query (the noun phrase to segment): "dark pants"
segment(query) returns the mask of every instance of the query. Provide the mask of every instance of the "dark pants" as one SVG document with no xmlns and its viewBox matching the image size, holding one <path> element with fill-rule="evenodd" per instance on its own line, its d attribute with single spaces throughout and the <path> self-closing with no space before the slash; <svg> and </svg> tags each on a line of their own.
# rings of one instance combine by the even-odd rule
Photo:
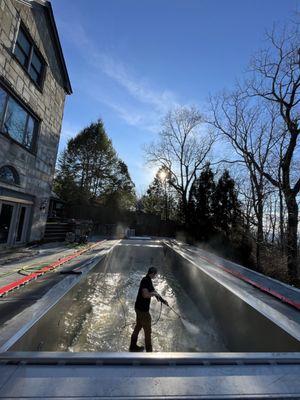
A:
<svg viewBox="0 0 300 400">
<path fill-rule="evenodd" d="M 148 352 L 152 352 L 151 333 L 151 316 L 149 312 L 144 312 L 136 309 L 136 324 L 133 332 L 131 338 L 131 346 L 135 346 L 137 343 L 138 335 L 142 328 L 144 329 L 145 339 L 145 343 L 146 351 Z"/>
</svg>

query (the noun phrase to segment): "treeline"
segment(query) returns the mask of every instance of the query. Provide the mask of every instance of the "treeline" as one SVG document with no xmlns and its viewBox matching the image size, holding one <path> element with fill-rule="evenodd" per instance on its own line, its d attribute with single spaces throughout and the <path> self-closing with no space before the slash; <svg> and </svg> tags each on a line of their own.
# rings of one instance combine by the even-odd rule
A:
<svg viewBox="0 0 300 400">
<path fill-rule="evenodd" d="M 146 192 L 138 202 L 138 209 L 142 212 L 160 216 L 161 219 L 167 222 L 176 222 L 178 230 L 184 231 L 186 239 L 193 242 L 200 242 L 221 254 L 245 265 L 255 267 L 252 257 L 252 243 L 245 218 L 243 213 L 243 209 L 235 182 L 227 169 L 217 174 L 213 171 L 209 163 L 206 163 L 198 177 L 194 179 L 190 191 L 186 210 L 183 209 L 181 198 L 171 185 L 165 168 L 160 168 Z"/>
<path fill-rule="evenodd" d="M 195 107 L 179 107 L 169 111 L 163 120 L 157 140 L 149 144 L 145 149 L 146 161 L 157 167 L 158 172 L 145 194 L 136 202 L 134 187 L 125 164 L 118 158 L 101 120 L 89 126 L 68 142 L 67 147 L 60 158 L 54 187 L 57 194 L 69 205 L 79 205 L 100 204 L 118 210 L 131 210 L 158 215 L 165 221 L 175 221 L 178 226 L 191 240 L 205 242 L 225 254 L 229 254 L 242 263 L 255 269 L 299 285 L 299 223 L 300 165 L 300 80 L 299 23 L 280 31 L 274 31 L 268 36 L 269 46 L 252 59 L 248 74 L 233 88 L 210 98 L 208 111 L 205 115 Z"/>
<path fill-rule="evenodd" d="M 202 173 L 206 171 L 207 161 L 223 170 L 228 169 L 235 178 L 239 212 L 241 217 L 238 224 L 239 230 L 234 228 L 242 243 L 247 235 L 247 241 L 252 243 L 252 265 L 256 269 L 293 283 L 299 284 L 299 225 L 300 157 L 299 141 L 300 133 L 300 44 L 299 23 L 295 21 L 283 29 L 273 30 L 267 37 L 269 46 L 253 57 L 245 77 L 231 90 L 224 91 L 210 98 L 208 111 L 205 115 L 194 107 L 180 107 L 169 112 L 163 121 L 159 138 L 146 148 L 146 158 L 148 162 L 162 168 L 167 180 L 167 187 L 175 194 L 177 209 L 173 212 L 177 219 L 182 221 L 186 231 L 192 233 L 195 240 L 208 240 L 202 235 L 214 235 L 218 229 L 222 231 L 222 236 L 228 237 L 228 230 L 221 220 L 227 216 L 227 209 L 218 214 L 215 207 L 215 224 L 202 212 L 209 198 L 213 205 L 216 191 L 211 185 L 206 188 L 208 196 L 204 195 L 205 189 L 198 193 L 199 201 L 192 207 Z M 151 190 L 142 199 L 146 210 L 151 199 Z M 216 219 L 223 225 L 217 228 Z M 165 195 L 165 204 L 169 201 Z M 166 209 L 165 213 L 172 213 Z"/>
<path fill-rule="evenodd" d="M 117 210 L 130 210 L 135 208 L 136 199 L 134 185 L 130 177 L 127 166 L 123 161 L 119 159 L 110 139 L 108 138 L 102 120 L 96 122 L 91 124 L 80 132 L 73 138 L 68 141 L 66 148 L 62 153 L 59 159 L 58 166 L 54 182 L 53 188 L 55 192 L 60 198 L 66 202 L 66 207 L 82 205 L 97 204 Z"/>
</svg>

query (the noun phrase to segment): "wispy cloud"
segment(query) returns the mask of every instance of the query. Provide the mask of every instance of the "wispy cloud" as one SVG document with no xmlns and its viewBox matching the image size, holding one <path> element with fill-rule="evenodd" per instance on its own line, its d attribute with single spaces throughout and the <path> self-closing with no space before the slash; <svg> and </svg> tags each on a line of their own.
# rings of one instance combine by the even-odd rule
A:
<svg viewBox="0 0 300 400">
<path fill-rule="evenodd" d="M 121 104 L 117 101 L 102 95 L 98 95 L 98 94 L 94 92 L 89 94 L 95 99 L 108 107 L 114 111 L 118 116 L 120 118 L 128 124 L 128 125 L 142 129 L 154 134 L 159 132 L 160 128 L 160 118 L 157 119 L 157 112 L 150 110 L 142 110 L 135 106 L 131 106 L 127 104 Z"/>
<path fill-rule="evenodd" d="M 149 78 L 143 77 L 129 65 L 127 65 L 114 54 L 105 50 L 100 50 L 98 46 L 89 38 L 83 26 L 79 24 L 76 25 L 76 30 L 72 29 L 68 23 L 62 23 L 64 32 L 72 42 L 76 45 L 79 52 L 85 59 L 91 69 L 99 74 L 99 71 L 125 91 L 127 98 L 126 102 L 121 102 L 120 99 L 108 98 L 102 92 L 102 96 L 97 96 L 97 100 L 105 104 L 115 111 L 126 123 L 145 129 L 152 132 L 157 131 L 161 117 L 169 110 L 174 107 L 179 105 L 178 97 L 173 91 L 163 88 L 154 88 L 155 84 L 151 82 Z M 95 92 L 94 87 L 98 83 L 95 82 L 90 88 L 90 93 Z M 129 104 L 134 101 L 134 110 Z M 88 59 L 85 54 L 89 55 Z"/>
<path fill-rule="evenodd" d="M 139 135 L 138 142 L 140 143 L 141 131 L 147 132 L 151 136 L 159 132 L 162 117 L 172 108 L 179 105 L 179 96 L 173 91 L 168 88 L 160 87 L 152 77 L 144 76 L 142 72 L 120 59 L 114 49 L 107 49 L 103 43 L 96 43 L 94 38 L 90 38 L 81 23 L 76 20 L 76 29 L 74 29 L 74 20 L 71 25 L 67 22 L 59 21 L 65 39 L 71 43 L 73 53 L 77 58 L 77 64 L 85 71 L 76 82 L 77 89 L 82 95 L 86 95 L 95 102 L 104 106 L 113 111 L 114 115 L 129 126 L 137 128 L 131 131 Z M 144 164 L 142 156 L 136 146 L 136 152 L 134 157 L 124 157 L 138 186 L 137 189 L 139 193 L 143 193 L 155 174 L 157 169 Z M 66 141 L 79 131 L 68 124 L 64 124 L 60 149 L 65 145 Z"/>
<path fill-rule="evenodd" d="M 97 66 L 99 66 L 106 75 L 118 83 L 127 90 L 130 95 L 141 102 L 154 107 L 162 112 L 166 112 L 172 107 L 178 105 L 177 97 L 171 90 L 153 90 L 150 86 L 146 79 L 140 79 L 133 76 L 133 73 L 130 73 L 129 68 L 124 65 L 120 60 L 117 60 L 110 55 L 106 54 L 99 54 L 93 54 Z"/>
</svg>

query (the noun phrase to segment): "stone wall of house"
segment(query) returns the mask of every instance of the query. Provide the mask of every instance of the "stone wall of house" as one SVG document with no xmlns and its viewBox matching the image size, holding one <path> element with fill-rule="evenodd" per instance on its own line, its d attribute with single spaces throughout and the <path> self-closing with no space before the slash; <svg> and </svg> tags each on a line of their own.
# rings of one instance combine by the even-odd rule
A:
<svg viewBox="0 0 300 400">
<path fill-rule="evenodd" d="M 37 141 L 37 152 L 33 154 L 0 133 L 0 165 L 11 165 L 16 169 L 20 177 L 20 187 L 12 186 L 13 190 L 29 194 L 34 196 L 34 208 L 32 224 L 28 239 L 32 241 L 39 240 L 43 237 L 49 202 L 50 195 L 56 160 L 65 99 L 65 91 L 58 57 L 51 34 L 51 29 L 44 6 L 34 3 L 32 7 L 16 0 L 0 0 L 0 75 L 22 101 L 30 107 L 41 120 Z M 24 23 L 47 63 L 45 79 L 42 92 L 38 89 L 21 66 L 11 55 L 18 31 L 20 19 Z M 8 189 L 11 185 L 5 185 Z"/>
</svg>

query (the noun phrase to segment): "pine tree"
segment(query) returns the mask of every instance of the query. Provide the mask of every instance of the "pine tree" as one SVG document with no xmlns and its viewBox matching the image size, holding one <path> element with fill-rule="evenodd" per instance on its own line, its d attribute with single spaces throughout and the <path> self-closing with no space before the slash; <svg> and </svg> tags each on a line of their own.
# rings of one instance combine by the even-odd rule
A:
<svg viewBox="0 0 300 400">
<path fill-rule="evenodd" d="M 143 212 L 151 214 L 158 215 L 164 220 L 168 220 L 169 219 L 174 220 L 176 217 L 176 206 L 177 202 L 176 197 L 172 188 L 169 183 L 169 179 L 167 171 L 163 168 L 160 168 L 156 174 L 145 195 L 143 195 L 140 201 L 140 208 Z"/>
<path fill-rule="evenodd" d="M 64 150 L 59 159 L 59 168 L 55 176 L 53 183 L 53 191 L 64 201 L 69 205 L 82 204 L 87 203 L 89 197 L 89 193 L 82 188 L 78 186 L 76 182 L 76 178 L 75 173 L 72 167 L 73 162 L 67 150 Z"/>
<path fill-rule="evenodd" d="M 110 183 L 107 189 L 107 191 L 103 196 L 103 204 L 112 208 L 116 208 L 120 210 L 133 210 L 135 206 L 136 200 L 135 190 L 135 186 L 131 179 L 129 174 L 127 165 L 123 161 L 119 160 L 114 164 L 113 172 Z"/>
<path fill-rule="evenodd" d="M 194 182 L 190 195 L 189 208 L 189 219 L 191 230 L 196 238 L 202 240 L 207 240 L 212 235 L 214 218 L 213 217 L 213 198 L 215 190 L 214 175 L 209 163 L 207 163 L 198 178 Z"/>
<path fill-rule="evenodd" d="M 228 171 L 226 169 L 218 181 L 215 189 L 213 197 L 213 203 L 214 223 L 215 229 L 225 235 L 225 237 L 229 238 L 232 231 L 237 226 L 240 221 L 240 204 L 235 187 L 235 182 L 230 176 Z"/>
<path fill-rule="evenodd" d="M 134 185 L 130 178 L 126 164 L 118 158 L 111 141 L 106 134 L 103 122 L 100 120 L 91 124 L 80 132 L 73 138 L 68 141 L 67 146 L 62 155 L 59 161 L 59 166 L 54 185 L 54 189 L 58 196 L 67 202 L 67 204 L 84 204 L 93 200 L 98 202 L 107 203 L 114 202 L 114 206 L 129 209 L 135 204 L 135 198 Z"/>
</svg>

